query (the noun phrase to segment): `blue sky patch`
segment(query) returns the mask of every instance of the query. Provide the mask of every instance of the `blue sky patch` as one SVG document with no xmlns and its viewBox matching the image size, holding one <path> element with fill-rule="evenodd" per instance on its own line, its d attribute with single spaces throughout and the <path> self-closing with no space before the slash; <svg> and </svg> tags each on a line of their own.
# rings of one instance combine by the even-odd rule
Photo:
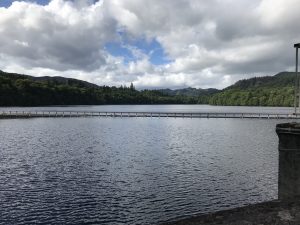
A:
<svg viewBox="0 0 300 225">
<path fill-rule="evenodd" d="M 116 42 L 106 43 L 105 48 L 111 55 L 119 57 L 124 57 L 124 61 L 126 64 L 131 61 L 136 61 L 140 58 L 133 52 L 135 50 L 140 52 L 148 56 L 151 63 L 155 65 L 162 65 L 172 62 L 167 57 L 162 47 L 159 42 L 158 43 L 156 39 L 152 39 L 151 41 L 147 41 L 143 38 L 135 40 L 132 40 L 127 38 L 125 33 L 121 32 L 119 32 L 120 39 L 121 39 L 120 43 Z"/>
<path fill-rule="evenodd" d="M 38 3 L 36 4 L 43 5 L 48 5 L 48 3 L 52 0 L 21 0 L 19 1 L 31 2 Z M 0 0 L 0 7 L 9 7 L 12 3 L 13 2 L 15 1 L 13 0 Z M 93 0 L 94 3 L 100 1 L 98 0 Z M 70 0 L 68 1 L 73 1 L 71 0 Z"/>
<path fill-rule="evenodd" d="M 105 45 L 106 52 L 107 51 L 112 55 L 116 57 L 123 57 L 124 59 L 124 63 L 126 63 L 126 64 L 131 61 L 135 61 L 136 60 L 135 58 L 129 49 L 123 46 L 122 45 L 122 44 L 115 42 L 110 42 Z"/>
<path fill-rule="evenodd" d="M 162 65 L 170 62 L 170 61 L 166 56 L 162 46 L 160 44 L 156 39 L 153 39 L 149 42 L 148 42 L 144 39 L 140 39 L 133 43 L 134 47 L 135 46 L 150 57 L 150 60 L 152 64 L 157 65 Z"/>
<path fill-rule="evenodd" d="M 9 7 L 14 1 L 12 0 L 0 0 L 0 7 Z M 40 5 L 46 5 L 51 1 L 49 0 L 26 0 L 26 2 L 34 2 Z"/>
</svg>

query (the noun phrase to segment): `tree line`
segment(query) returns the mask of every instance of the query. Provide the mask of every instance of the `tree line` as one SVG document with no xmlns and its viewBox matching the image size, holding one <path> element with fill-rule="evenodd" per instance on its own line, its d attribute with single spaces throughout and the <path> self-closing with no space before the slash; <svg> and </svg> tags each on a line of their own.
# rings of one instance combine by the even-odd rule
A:
<svg viewBox="0 0 300 225">
<path fill-rule="evenodd" d="M 113 104 L 196 104 L 196 97 L 177 96 L 173 97 L 154 90 L 147 90 L 139 91 L 134 88 L 133 83 L 129 87 L 123 86 L 119 87 L 97 86 L 89 85 L 79 82 L 65 82 L 63 83 L 55 79 L 33 80 L 27 76 L 16 76 L 5 74 L 6 75 L 0 74 L 0 106 L 36 106 L 59 105 L 90 105 Z"/>
<path fill-rule="evenodd" d="M 117 87 L 99 86 L 86 82 L 78 80 L 59 77 L 42 77 L 40 78 L 16 74 L 11 74 L 0 71 L 0 106 L 36 106 L 59 105 L 90 105 L 113 104 L 203 104 L 220 105 L 253 106 L 292 106 L 294 101 L 294 73 L 280 73 L 274 76 L 258 77 L 242 80 L 220 91 L 207 91 L 190 89 L 190 90 L 179 91 L 176 93 L 187 93 L 186 95 L 182 94 L 169 94 L 164 90 L 147 90 L 137 91 L 132 83 L 129 87 L 123 86 Z M 195 95 L 190 94 L 195 92 Z"/>
</svg>

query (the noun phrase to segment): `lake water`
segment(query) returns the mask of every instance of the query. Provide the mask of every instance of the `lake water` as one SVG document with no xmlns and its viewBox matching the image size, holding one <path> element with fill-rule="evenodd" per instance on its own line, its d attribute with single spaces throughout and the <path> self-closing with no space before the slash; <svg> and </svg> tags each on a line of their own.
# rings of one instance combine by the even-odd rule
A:
<svg viewBox="0 0 300 225">
<path fill-rule="evenodd" d="M 277 198 L 278 154 L 278 139 L 275 133 L 275 125 L 285 120 L 237 119 L 141 118 L 43 118 L 0 120 L 0 224 L 140 224 L 156 224 L 164 221 L 187 217 L 200 213 L 206 213 L 269 200 Z M 220 107 L 189 105 L 170 105 L 168 106 L 113 106 L 20 108 L 0 108 L 0 110 L 50 110 L 117 111 L 224 112 L 291 112 L 292 108 L 228 107 Z"/>
</svg>

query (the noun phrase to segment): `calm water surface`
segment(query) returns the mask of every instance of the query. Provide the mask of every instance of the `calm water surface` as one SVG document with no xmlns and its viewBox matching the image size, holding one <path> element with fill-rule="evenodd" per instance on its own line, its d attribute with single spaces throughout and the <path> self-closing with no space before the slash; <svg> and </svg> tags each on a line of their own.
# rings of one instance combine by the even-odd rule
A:
<svg viewBox="0 0 300 225">
<path fill-rule="evenodd" d="M 226 119 L 131 118 L 36 118 L 26 119 L 0 120 L 0 224 L 153 224 L 189 216 L 199 213 L 205 213 L 273 199 L 277 198 L 278 153 L 277 148 L 278 140 L 275 133 L 275 124 L 284 120 Z M 173 110 L 199 110 L 199 108 L 179 106 L 158 106 L 152 111 Z M 88 107 L 97 110 L 117 109 L 117 106 Z M 149 111 L 150 106 L 134 106 L 134 111 Z M 256 110 L 291 110 L 288 108 L 250 108 Z M 232 110 L 231 106 L 227 108 L 218 107 L 219 110 Z M 234 110 L 247 110 L 242 107 Z M 72 107 L 77 109 L 86 107 Z"/>
</svg>

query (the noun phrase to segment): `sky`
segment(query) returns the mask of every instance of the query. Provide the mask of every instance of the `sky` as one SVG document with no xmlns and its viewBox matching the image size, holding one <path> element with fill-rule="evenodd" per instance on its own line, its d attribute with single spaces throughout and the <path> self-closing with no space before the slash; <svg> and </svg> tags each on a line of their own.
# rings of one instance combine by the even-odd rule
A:
<svg viewBox="0 0 300 225">
<path fill-rule="evenodd" d="M 188 87 L 203 88 L 223 88 L 241 79 L 257 76 L 273 75 L 282 71 L 294 71 L 295 57 L 294 43 L 300 42 L 300 25 L 299 0 L 144 0 L 52 0 L 18 1 L 0 0 L 0 70 L 37 76 L 65 76 L 84 80 L 101 85 L 117 86 L 133 84 L 139 89 L 151 89 L 168 88 L 175 89 Z"/>
</svg>

